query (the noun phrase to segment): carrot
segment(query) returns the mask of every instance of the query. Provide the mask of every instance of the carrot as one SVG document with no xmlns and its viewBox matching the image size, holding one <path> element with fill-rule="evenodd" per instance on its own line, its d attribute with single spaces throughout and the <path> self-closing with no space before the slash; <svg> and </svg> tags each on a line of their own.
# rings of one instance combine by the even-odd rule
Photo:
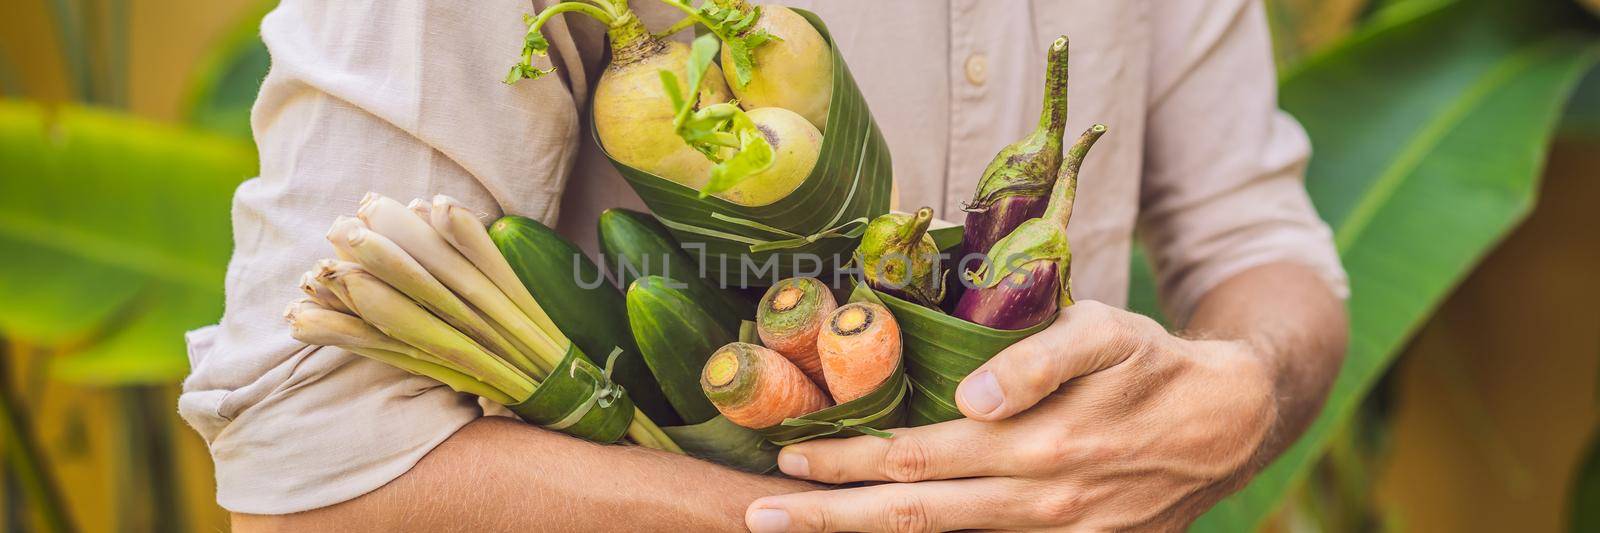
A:
<svg viewBox="0 0 1600 533">
<path fill-rule="evenodd" d="M 839 307 L 829 318 L 825 328 L 818 337 L 818 351 L 826 381 L 835 401 L 845 403 L 870 393 L 891 376 L 899 364 L 902 350 L 900 328 L 889 310 L 878 304 L 859 302 Z"/>
<path fill-rule="evenodd" d="M 777 425 L 785 419 L 800 416 L 820 410 L 831 405 L 828 397 L 791 362 L 773 350 L 752 344 L 735 342 L 718 349 L 708 360 L 701 377 L 701 386 L 707 397 L 728 420 L 744 427 L 758 429 Z"/>
<path fill-rule="evenodd" d="M 758 307 L 756 320 L 758 333 L 762 343 L 790 360 L 814 382 L 826 390 L 825 380 L 817 353 L 817 337 L 829 315 L 838 307 L 830 290 L 820 281 L 814 278 L 789 278 L 776 283 L 764 295 Z"/>
</svg>

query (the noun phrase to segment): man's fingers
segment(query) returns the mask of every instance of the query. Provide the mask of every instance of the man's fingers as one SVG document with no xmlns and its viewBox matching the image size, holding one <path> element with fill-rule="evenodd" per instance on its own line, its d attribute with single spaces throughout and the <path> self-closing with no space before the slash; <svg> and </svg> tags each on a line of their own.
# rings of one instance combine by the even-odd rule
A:
<svg viewBox="0 0 1600 533">
<path fill-rule="evenodd" d="M 1003 419 L 1029 408 L 1069 380 L 1114 366 L 1167 332 L 1148 318 L 1092 301 L 1081 301 L 1062 311 L 1056 322 L 1044 330 L 1005 349 L 964 379 L 957 389 L 956 398 L 958 406 L 968 418 L 989 421 Z"/>
<path fill-rule="evenodd" d="M 1017 457 L 1010 453 L 1009 442 L 1001 437 L 996 425 L 962 419 L 916 428 L 893 429 L 893 438 L 866 436 L 843 439 L 819 439 L 784 447 L 778 459 L 779 466 L 786 475 L 832 484 L 865 481 L 911 482 L 938 479 L 1017 474 Z"/>
<path fill-rule="evenodd" d="M 1008 478 L 978 478 L 958 480 L 886 484 L 867 487 L 798 493 L 765 498 L 753 502 L 746 512 L 746 524 L 754 533 L 848 531 L 876 532 L 937 531 L 982 528 L 1017 528 L 1034 522 L 1028 513 L 1033 509 L 1009 495 L 1026 493 L 1020 485 L 1027 482 Z"/>
</svg>

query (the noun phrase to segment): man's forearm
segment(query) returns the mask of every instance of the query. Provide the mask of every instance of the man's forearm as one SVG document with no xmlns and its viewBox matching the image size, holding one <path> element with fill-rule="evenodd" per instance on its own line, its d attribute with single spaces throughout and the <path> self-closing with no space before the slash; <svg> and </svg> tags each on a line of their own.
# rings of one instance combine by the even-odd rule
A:
<svg viewBox="0 0 1600 533">
<path fill-rule="evenodd" d="M 1210 292 L 1201 300 L 1187 329 L 1193 337 L 1239 340 L 1250 344 L 1254 352 L 1265 358 L 1274 371 L 1278 418 L 1257 458 L 1257 464 L 1263 466 L 1293 443 L 1317 415 L 1340 367 L 1346 349 L 1348 324 L 1344 305 L 1310 268 L 1293 263 L 1274 263 L 1253 268 L 1231 278 Z"/>
<path fill-rule="evenodd" d="M 805 482 L 746 474 L 682 456 L 635 447 L 603 446 L 544 431 L 507 419 L 491 417 L 474 421 L 434 449 L 410 471 L 381 488 L 351 501 L 303 513 L 278 516 L 235 515 L 234 524 L 237 531 L 282 530 L 290 531 L 407 530 L 432 531 L 593 531 L 600 525 L 609 530 L 742 530 L 744 508 L 758 497 L 815 488 Z"/>
</svg>

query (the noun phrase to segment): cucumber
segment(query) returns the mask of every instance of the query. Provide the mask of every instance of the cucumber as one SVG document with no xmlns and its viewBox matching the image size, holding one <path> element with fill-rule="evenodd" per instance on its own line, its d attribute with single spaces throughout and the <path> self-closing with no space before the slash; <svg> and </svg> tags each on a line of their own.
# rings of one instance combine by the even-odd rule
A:
<svg viewBox="0 0 1600 533">
<path fill-rule="evenodd" d="M 593 362 L 603 368 L 614 347 L 622 350 L 611 373 L 613 381 L 623 386 L 631 399 L 651 420 L 662 425 L 672 425 L 680 422 L 643 359 L 627 325 L 625 299 L 616 289 L 601 279 L 602 274 L 596 265 L 575 246 L 548 227 L 535 220 L 513 215 L 500 218 L 488 228 L 491 238 L 512 269 L 559 329 Z M 584 288 L 580 283 L 597 286 Z"/>
<path fill-rule="evenodd" d="M 737 339 L 697 302 L 690 291 L 675 287 L 683 284 L 661 276 L 646 276 L 633 282 L 625 294 L 628 319 L 635 340 L 645 361 L 658 380 L 667 399 L 688 425 L 709 421 L 720 414 L 703 393 L 700 384 L 700 373 L 707 360 L 716 349 Z"/>
<path fill-rule="evenodd" d="M 737 331 L 740 320 L 754 319 L 756 303 L 734 291 L 722 288 L 715 282 L 701 278 L 699 265 L 687 250 L 683 249 L 662 224 L 650 215 L 620 208 L 605 210 L 599 217 L 598 226 L 599 243 L 606 266 L 616 275 L 621 287 L 630 287 L 637 278 L 647 275 L 657 275 L 675 280 L 690 286 L 687 290 L 726 330 Z"/>
</svg>

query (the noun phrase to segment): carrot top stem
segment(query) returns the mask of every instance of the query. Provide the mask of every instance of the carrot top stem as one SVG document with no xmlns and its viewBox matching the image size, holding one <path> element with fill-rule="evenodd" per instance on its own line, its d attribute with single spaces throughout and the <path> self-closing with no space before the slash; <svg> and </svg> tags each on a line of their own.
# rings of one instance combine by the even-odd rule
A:
<svg viewBox="0 0 1600 533">
<path fill-rule="evenodd" d="M 782 280 L 769 289 L 759 305 L 756 318 L 757 330 L 762 343 L 791 361 L 811 379 L 819 384 L 823 384 L 823 375 L 817 355 L 817 336 L 826 327 L 827 317 L 837 306 L 830 289 L 819 280 L 801 277 Z"/>
<path fill-rule="evenodd" d="M 800 288 L 792 286 L 781 288 L 774 298 L 771 308 L 777 311 L 787 311 L 793 309 L 800 301 L 804 294 L 804 290 Z"/>
<path fill-rule="evenodd" d="M 860 334 L 871 327 L 873 320 L 873 314 L 868 312 L 867 308 L 856 306 L 858 307 L 848 307 L 834 315 L 834 319 L 831 324 L 833 334 L 841 336 L 852 336 Z"/>
<path fill-rule="evenodd" d="M 723 350 L 714 355 L 708 362 L 705 372 L 706 379 L 709 384 L 719 387 L 729 384 L 738 373 L 740 364 L 736 355 L 728 350 Z"/>
</svg>

